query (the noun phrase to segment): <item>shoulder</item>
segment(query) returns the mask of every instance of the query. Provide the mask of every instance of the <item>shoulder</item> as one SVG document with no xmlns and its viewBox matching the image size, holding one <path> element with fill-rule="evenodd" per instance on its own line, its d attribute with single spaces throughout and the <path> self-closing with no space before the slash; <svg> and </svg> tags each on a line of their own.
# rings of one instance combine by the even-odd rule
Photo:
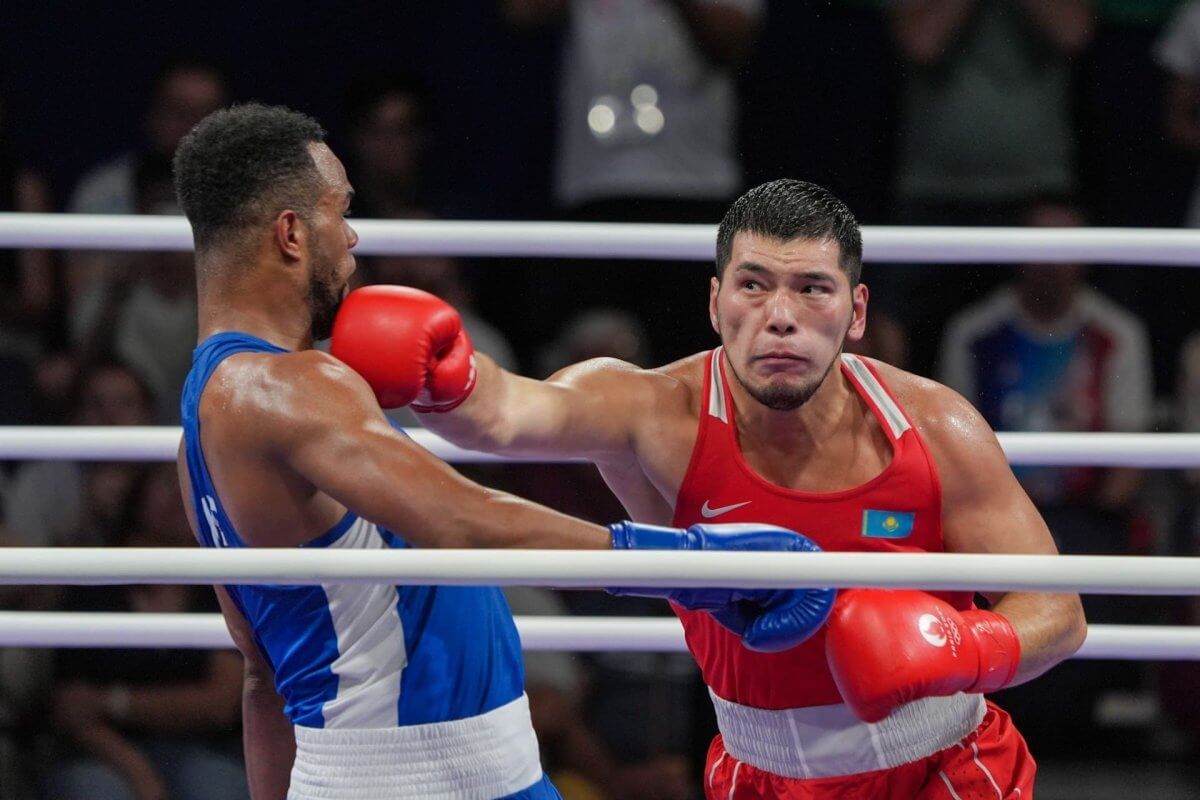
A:
<svg viewBox="0 0 1200 800">
<path fill-rule="evenodd" d="M 922 377 L 876 360 L 863 358 L 875 368 L 884 383 L 891 391 L 935 455 L 969 454 L 982 444 L 995 442 L 995 434 L 982 416 L 969 401 L 956 391 L 936 381 Z"/>
<path fill-rule="evenodd" d="M 563 369 L 550 378 L 550 382 L 587 390 L 593 390 L 605 395 L 615 394 L 655 404 L 663 403 L 688 405 L 693 397 L 698 395 L 703 384 L 703 372 L 707 354 L 700 353 L 658 368 L 648 369 L 614 358 L 599 358 L 579 363 Z"/>
<path fill-rule="evenodd" d="M 314 349 L 285 354 L 241 353 L 230 357 L 218 367 L 205 390 L 201 405 L 202 420 L 207 423 L 215 416 L 234 421 L 232 431 L 250 441 L 290 436 L 303 429 L 308 421 L 332 418 L 328 412 L 338 411 L 342 419 L 357 407 L 378 408 L 369 387 L 357 373 L 329 354 Z"/>
</svg>

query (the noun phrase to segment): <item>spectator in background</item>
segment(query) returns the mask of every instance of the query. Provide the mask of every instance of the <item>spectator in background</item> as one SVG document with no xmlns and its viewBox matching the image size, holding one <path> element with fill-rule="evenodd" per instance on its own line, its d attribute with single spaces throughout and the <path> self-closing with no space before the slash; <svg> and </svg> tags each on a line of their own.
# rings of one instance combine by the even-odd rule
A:
<svg viewBox="0 0 1200 800">
<path fill-rule="evenodd" d="M 140 146 L 94 168 L 82 177 L 72 193 L 68 208 L 73 213 L 118 214 L 134 214 L 137 207 L 137 176 L 145 169 L 170 174 L 172 156 L 179 142 L 194 125 L 210 113 L 229 103 L 229 88 L 224 74 L 214 63 L 201 59 L 188 57 L 171 61 L 160 68 L 154 79 L 148 105 L 143 121 L 145 140 Z"/>
<path fill-rule="evenodd" d="M 876 359 L 904 370 L 909 370 L 909 337 L 906 329 L 894 316 L 882 311 L 871 310 L 864 335 L 858 342 L 845 342 L 844 351 Z"/>
<path fill-rule="evenodd" d="M 74 751 L 58 765 L 49 779 L 49 795 L 60 800 L 198 800 L 212 798 L 249 798 L 243 765 L 236 754 L 241 698 L 241 658 L 231 650 L 133 650 L 68 650 L 57 653 L 52 716 L 56 731 Z M 133 522 L 115 544 L 142 547 L 177 547 L 194 545 L 184 513 L 173 464 L 155 467 L 135 489 L 125 493 L 127 515 Z M 201 586 L 157 585 L 124 587 L 75 587 L 67 594 L 66 608 L 79 611 L 132 611 L 144 613 L 173 613 L 217 610 L 214 596 Z"/>
<path fill-rule="evenodd" d="M 432 219 L 421 185 L 431 134 L 429 128 L 430 100 L 424 85 L 412 75 L 388 74 L 366 77 L 356 82 L 346 95 L 346 115 L 351 145 L 347 168 L 354 190 L 353 209 L 356 216 L 384 219 Z M 355 279 L 367 284 L 391 284 L 411 286 L 434 294 L 454 304 L 462 316 L 465 329 L 478 350 L 512 370 L 517 370 L 517 357 L 505 336 L 475 311 L 472 289 L 457 259 L 441 256 L 387 256 L 361 257 L 362 270 Z M 406 426 L 419 425 L 419 418 L 407 409 L 395 409 L 388 414 Z"/>
<path fill-rule="evenodd" d="M 353 207 L 356 216 L 384 219 L 428 219 L 433 216 L 426 206 L 420 183 L 430 141 L 428 92 L 413 76 L 395 74 L 370 76 L 355 83 L 346 97 L 346 112 L 352 146 L 347 166 L 355 192 Z M 454 304 L 463 318 L 464 326 L 478 349 L 513 371 L 518 367 L 514 351 L 502 333 L 475 312 L 471 288 L 457 260 L 441 256 L 390 256 L 362 257 L 362 272 L 357 278 L 365 283 L 406 285 L 428 291 Z M 396 410 L 401 418 L 409 425 L 415 416 L 406 410 Z"/>
<path fill-rule="evenodd" d="M 1092 0 L 896 0 L 890 4 L 891 25 L 904 65 L 895 202 L 895 222 L 905 225 L 1020 225 L 1027 206 L 1038 196 L 1072 194 L 1077 188 L 1071 60 L 1083 51 L 1094 33 Z M 874 309 L 892 314 L 913 333 L 914 367 L 924 372 L 935 355 L 923 348 L 923 342 L 935 341 L 942 322 L 972 281 L 989 281 L 978 269 L 963 269 L 949 280 L 942 267 L 890 265 L 866 270 Z"/>
<path fill-rule="evenodd" d="M 897 197 L 902 221 L 908 224 L 1019 224 L 1024 208 L 1037 195 L 1072 193 L 1076 188 L 1074 136 L 1072 132 L 1070 60 L 1085 48 L 1093 34 L 1094 22 L 1091 0 L 896 0 L 891 9 L 893 30 L 906 66 Z"/>
<path fill-rule="evenodd" d="M 85 359 L 99 353 L 113 353 L 142 375 L 159 401 L 154 420 L 165 425 L 179 423 L 179 399 L 197 339 L 195 281 L 191 252 L 126 252 L 76 298 L 70 321 L 70 336 Z M 147 162 L 140 165 L 135 176 L 137 214 L 181 214 L 174 191 L 169 164 Z"/>
<path fill-rule="evenodd" d="M 1086 284 L 1083 266 L 1071 264 L 1029 264 L 1018 268 L 1016 279 L 952 320 L 943 342 L 939 379 L 972 401 L 996 431 L 1145 431 L 1151 422 L 1153 393 L 1148 338 L 1142 322 Z M 1111 512 L 1128 513 L 1136 494 L 1139 473 L 1129 470 L 1035 468 L 1016 471 L 1030 497 L 1043 508 L 1059 505 L 1096 506 Z M 1071 205 L 1046 202 L 1035 205 L 1028 215 L 1027 224 L 1037 227 L 1083 226 L 1083 215 Z"/>
<path fill-rule="evenodd" d="M 138 214 L 140 184 L 149 176 L 171 175 L 171 158 L 180 140 L 198 122 L 210 113 L 228 104 L 230 100 L 229 86 L 222 70 L 212 62 L 199 58 L 185 57 L 169 61 L 155 74 L 143 122 L 144 140 L 135 148 L 97 166 L 82 177 L 71 194 L 67 210 L 74 213 L 107 214 Z M 74 299 L 106 276 L 106 272 L 123 254 L 90 251 L 72 253 L 68 263 L 67 290 L 70 300 Z"/>
<path fill-rule="evenodd" d="M 429 123 L 430 105 L 428 91 L 415 77 L 401 74 L 369 76 L 355 83 L 347 94 L 345 105 L 351 145 L 347 167 L 356 193 L 352 204 L 357 216 L 390 219 L 425 216 L 429 213 L 422 190 L 422 174 L 430 138 Z"/>
<path fill-rule="evenodd" d="M 1137 318 L 1087 285 L 1083 266 L 1071 264 L 1030 264 L 1019 267 L 1015 279 L 952 320 L 943 339 L 938 379 L 963 394 L 997 431 L 1076 432 L 1105 431 L 1142 432 L 1149 428 L 1152 412 L 1151 354 L 1144 325 Z M 1019 467 L 1013 471 L 1038 506 L 1063 554 L 1130 554 L 1143 549 L 1136 506 L 1142 473 L 1131 468 Z M 1142 676 L 1138 664 L 1100 664 L 1072 661 L 1031 684 L 1004 692 L 1002 702 L 1020 723 L 1031 748 L 1047 754 L 1081 755 L 1100 744 L 1106 732 L 1092 723 L 1097 701 L 1105 691 L 1137 689 Z M 1090 595 L 1083 600 L 1088 620 L 1103 623 L 1145 623 L 1141 606 L 1129 599 Z M 1081 213 L 1068 203 L 1037 203 L 1026 216 L 1031 226 L 1071 227 L 1085 224 Z"/>
<path fill-rule="evenodd" d="M 14 478 L 5 509 L 4 523 L 17 543 L 28 546 L 87 545 L 103 544 L 106 532 L 84 524 L 87 509 L 100 510 L 88 504 L 90 499 L 103 501 L 101 508 L 112 509 L 112 490 L 130 481 L 130 473 L 138 468 L 130 464 L 86 464 L 68 461 L 43 461 L 23 464 Z M 138 373 L 124 363 L 110 359 L 95 362 L 84 368 L 75 380 L 71 422 L 80 425 L 149 425 L 154 419 L 155 400 L 148 386 Z"/>
<path fill-rule="evenodd" d="M 476 350 L 486 354 L 510 370 L 519 371 L 514 350 L 502 332 L 480 316 L 474 309 L 472 291 L 463 277 L 460 263 L 452 258 L 440 256 L 393 256 L 363 258 L 359 279 L 368 284 L 389 284 L 409 286 L 429 292 L 453 304 L 463 320 L 463 326 Z M 388 417 L 405 427 L 422 427 L 421 417 L 408 407 L 386 410 Z M 496 471 L 483 465 L 473 465 L 464 471 L 473 479 L 491 485 L 497 475 Z"/>
<path fill-rule="evenodd" d="M 1200 752 L 1200 694 L 1195 691 L 1200 682 L 1200 665 L 1193 661 L 1180 661 L 1161 665 L 1159 692 L 1163 707 L 1169 717 L 1188 737 L 1193 752 Z M 1176 389 L 1176 412 L 1179 430 L 1188 433 L 1200 433 L 1200 330 L 1190 336 L 1181 348 Z M 1200 469 L 1182 471 L 1182 502 L 1178 511 L 1170 556 L 1194 557 L 1200 555 Z M 1176 608 L 1176 624 L 1192 626 L 1200 623 L 1200 595 L 1184 599 Z"/>
<path fill-rule="evenodd" d="M 742 185 L 735 141 L 737 114 L 733 72 L 748 60 L 765 4 L 759 0 L 504 0 L 505 14 L 514 25 L 529 26 L 568 16 L 559 104 L 560 119 L 556 197 L 561 206 L 587 216 L 590 203 L 596 216 L 637 221 L 712 221 L 720 216 L 711 206 L 721 209 Z"/>
<path fill-rule="evenodd" d="M 375 256 L 364 260 L 363 278 L 366 283 L 406 285 L 432 293 L 452 304 L 463 319 L 463 326 L 476 350 L 485 353 L 506 369 L 517 371 L 517 360 L 513 349 L 501 331 L 480 316 L 474 307 L 473 293 L 462 272 L 461 264 L 455 259 L 441 256 Z"/>
<path fill-rule="evenodd" d="M 19 424 L 32 422 L 34 417 L 34 387 L 33 364 L 43 351 L 53 310 L 54 292 L 53 264 L 49 252 L 0 248 L 0 424 Z M 47 212 L 52 210 L 48 188 L 42 178 L 18 159 L 10 138 L 4 98 L 0 95 L 0 211 Z"/>
<path fill-rule="evenodd" d="M 1166 99 L 1165 131 L 1170 142 L 1191 156 L 1200 157 L 1200 2 L 1193 0 L 1181 5 L 1155 47 L 1155 58 L 1170 76 Z M 1185 221 L 1187 227 L 1200 227 L 1200 180 L 1192 194 Z"/>
<path fill-rule="evenodd" d="M 546 346 L 540 356 L 541 374 L 548 376 L 569 365 L 594 358 L 614 358 L 644 367 L 651 362 L 646 346 L 647 334 L 645 326 L 633 316 L 620 310 L 608 308 L 594 308 L 582 312 L 569 323 L 557 338 Z"/>
<path fill-rule="evenodd" d="M 587 221 L 717 223 L 743 183 L 736 143 L 737 115 L 735 72 L 747 62 L 757 36 L 765 6 L 764 0 L 503 0 L 504 14 L 515 27 L 530 27 L 565 18 L 567 29 L 561 67 L 555 197 L 566 217 Z M 589 302 L 626 308 L 644 319 L 657 318 L 655 355 L 669 360 L 701 348 L 713 340 L 706 316 L 694 312 L 704 294 L 671 302 L 688 283 L 700 288 L 699 272 L 687 264 L 605 263 L 606 281 L 596 281 L 587 265 L 541 269 L 537 282 L 546 325 L 559 327 L 580 307 L 562 303 L 562 298 L 587 297 Z"/>
</svg>

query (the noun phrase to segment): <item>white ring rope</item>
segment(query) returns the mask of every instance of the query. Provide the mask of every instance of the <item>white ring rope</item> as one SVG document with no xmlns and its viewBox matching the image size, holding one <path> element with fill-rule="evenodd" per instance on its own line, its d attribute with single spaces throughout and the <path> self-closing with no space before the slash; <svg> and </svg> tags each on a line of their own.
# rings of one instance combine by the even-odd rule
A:
<svg viewBox="0 0 1200 800">
<path fill-rule="evenodd" d="M 712 225 L 411 220 L 354 220 L 361 254 L 430 254 L 458 256 L 624 258 L 710 261 L 714 257 L 716 228 Z M 867 226 L 863 228 L 864 259 L 873 262 L 965 263 L 1077 262 L 1101 264 L 1200 265 L 1200 232 L 1175 229 L 1070 228 L 1062 229 Z M 31 248 L 130 250 L 192 250 L 191 233 L 183 217 L 8 213 L 0 213 L 0 247 Z"/>
<path fill-rule="evenodd" d="M 172 648 L 201 649 L 233 648 L 233 644 L 220 614 L 184 614 L 57 612 L 0 612 L 0 647 Z M 680 623 L 675 618 L 571 617 L 519 617 L 515 618 L 525 651 L 614 652 L 687 652 Z M 1200 660 L 1200 627 L 1092 625 L 1088 629 L 1087 639 L 1074 659 Z"/>
<path fill-rule="evenodd" d="M 796 588 L 808 586 L 914 588 L 953 591 L 1033 591 L 1139 595 L 1200 595 L 1200 557 L 1087 556 L 826 552 L 821 553 L 525 550 L 521 549 L 401 549 L 382 551 L 321 549 L 53 548 L 5 548 L 0 563 L 0 585 L 242 584 L 321 585 L 335 583 L 381 583 L 427 585 L 514 585 L 568 587 L 622 586 Z"/>
<path fill-rule="evenodd" d="M 999 433 L 999 439 L 1012 465 L 1111 466 L 1154 468 L 1183 468 L 1200 467 L 1200 434 L 1044 433 Z M 103 427 L 0 426 L 0 460 L 172 461 L 176 458 L 181 432 L 177 427 Z M 411 428 L 406 431 L 416 442 L 444 460 L 455 463 L 538 461 L 546 463 L 571 461 L 563 458 L 521 458 L 500 456 L 458 448 L 425 428 Z"/>
</svg>

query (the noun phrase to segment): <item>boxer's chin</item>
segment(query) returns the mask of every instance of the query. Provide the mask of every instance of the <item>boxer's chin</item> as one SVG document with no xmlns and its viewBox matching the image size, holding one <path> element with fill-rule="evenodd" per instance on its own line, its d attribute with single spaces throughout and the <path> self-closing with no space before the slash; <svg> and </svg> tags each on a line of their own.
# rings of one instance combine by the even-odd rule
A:
<svg viewBox="0 0 1200 800">
<path fill-rule="evenodd" d="M 770 409 L 780 411 L 788 411 L 797 409 L 807 403 L 819 388 L 821 381 L 811 379 L 800 382 L 769 382 L 765 385 L 746 387 L 747 391 L 756 401 Z"/>
<path fill-rule="evenodd" d="M 319 341 L 327 339 L 331 336 L 335 318 L 346 293 L 346 285 L 335 287 L 314 278 L 310 285 L 307 301 L 310 311 L 312 335 L 314 341 Z"/>
<path fill-rule="evenodd" d="M 779 411 L 791 411 L 801 407 L 813 397 L 831 371 L 836 359 L 834 359 L 819 376 L 807 377 L 776 375 L 752 383 L 745 380 L 734 369 L 734 376 L 752 398 L 767 408 Z"/>
</svg>

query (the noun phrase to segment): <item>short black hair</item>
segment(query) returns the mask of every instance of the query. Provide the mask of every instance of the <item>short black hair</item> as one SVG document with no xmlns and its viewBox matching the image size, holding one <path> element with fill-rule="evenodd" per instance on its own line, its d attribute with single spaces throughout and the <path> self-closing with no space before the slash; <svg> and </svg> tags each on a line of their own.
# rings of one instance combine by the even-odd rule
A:
<svg viewBox="0 0 1200 800">
<path fill-rule="evenodd" d="M 827 189 L 812 183 L 791 179 L 779 179 L 758 186 L 746 192 L 732 204 L 719 226 L 716 253 L 716 276 L 720 279 L 732 256 L 732 246 L 735 235 L 740 232 L 755 233 L 783 241 L 798 239 L 827 239 L 839 244 L 839 266 L 847 275 L 852 287 L 860 282 L 862 267 L 862 243 L 859 225 L 850 209 Z"/>
<path fill-rule="evenodd" d="M 192 228 L 197 249 L 220 241 L 231 234 L 273 219 L 281 210 L 292 209 L 306 219 L 313 211 L 321 190 L 322 178 L 308 149 L 310 144 L 323 142 L 327 133 L 314 118 L 284 107 L 249 103 L 217 111 L 205 118 L 181 141 L 173 161 L 176 194 Z"/>
</svg>

